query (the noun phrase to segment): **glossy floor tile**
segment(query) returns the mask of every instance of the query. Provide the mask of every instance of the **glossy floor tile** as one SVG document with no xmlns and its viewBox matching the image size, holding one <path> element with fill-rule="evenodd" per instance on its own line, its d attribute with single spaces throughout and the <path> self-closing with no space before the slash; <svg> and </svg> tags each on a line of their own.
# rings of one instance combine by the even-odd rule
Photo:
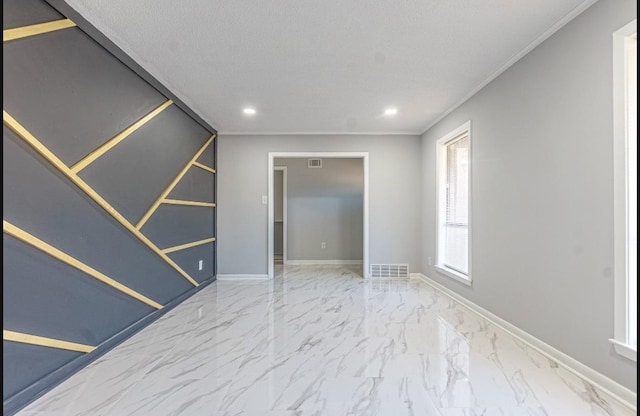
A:
<svg viewBox="0 0 640 416">
<path fill-rule="evenodd" d="M 534 350 L 420 281 L 394 280 L 364 281 L 355 270 L 339 266 L 276 266 L 277 276 L 273 281 L 221 281 L 212 284 L 23 410 L 19 415 L 251 415 L 283 416 L 298 415 L 437 415 L 444 416 L 545 415 L 549 416 L 628 415 L 632 413 Z"/>
</svg>

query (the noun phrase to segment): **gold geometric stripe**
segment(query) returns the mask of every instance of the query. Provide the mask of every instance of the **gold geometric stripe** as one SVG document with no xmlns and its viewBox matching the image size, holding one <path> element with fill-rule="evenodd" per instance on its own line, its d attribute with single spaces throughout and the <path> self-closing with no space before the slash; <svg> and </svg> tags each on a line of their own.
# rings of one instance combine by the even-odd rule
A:
<svg viewBox="0 0 640 416">
<path fill-rule="evenodd" d="M 23 343 L 56 348 L 86 353 L 92 352 L 96 347 L 88 345 L 39 336 L 29 334 L 6 330 L 3 329 L 3 340 Z"/>
<path fill-rule="evenodd" d="M 198 157 L 202 154 L 207 147 L 213 140 L 215 137 L 214 133 L 207 141 L 198 151 L 160 195 L 154 203 L 150 207 L 148 210 L 138 222 L 135 229 L 140 230 L 156 210 L 162 202 L 168 195 L 182 178 L 193 164 Z"/>
<path fill-rule="evenodd" d="M 126 286 L 112 279 L 98 271 L 56 248 L 8 222 L 3 219 L 3 232 L 4 232 L 36 248 L 57 259 L 118 290 L 156 309 L 162 309 L 163 306 Z"/>
<path fill-rule="evenodd" d="M 3 30 L 3 42 L 40 34 L 76 26 L 76 24 L 69 19 L 62 19 L 60 20 L 20 27 L 11 29 Z"/>
<path fill-rule="evenodd" d="M 215 236 L 211 238 L 205 239 L 188 243 L 164 249 L 163 250 L 164 253 L 169 253 L 177 251 L 182 250 L 196 246 L 205 244 L 216 241 L 216 240 Z"/>
<path fill-rule="evenodd" d="M 183 205 L 191 206 L 210 207 L 216 207 L 216 203 L 205 202 L 195 201 L 183 200 L 169 199 L 165 199 L 161 202 L 164 204 Z"/>
<path fill-rule="evenodd" d="M 203 164 L 196 161 L 192 163 L 194 164 L 193 165 L 202 169 L 210 172 L 215 174 L 216 173 L 215 169 Z"/>
<path fill-rule="evenodd" d="M 108 141 L 90 153 L 85 157 L 73 165 L 70 169 L 75 173 L 77 173 L 111 149 L 149 121 L 173 103 L 172 100 L 168 100 L 124 130 Z"/>
<path fill-rule="evenodd" d="M 70 170 L 61 160 L 19 123 L 5 111 L 3 109 L 3 120 L 13 131 L 53 165 L 57 169 L 67 177 L 96 203 L 101 207 L 150 249 L 162 258 L 187 280 L 195 286 L 200 286 L 197 282 L 164 253 L 152 242 L 137 229 L 102 197 L 77 175 Z"/>
</svg>

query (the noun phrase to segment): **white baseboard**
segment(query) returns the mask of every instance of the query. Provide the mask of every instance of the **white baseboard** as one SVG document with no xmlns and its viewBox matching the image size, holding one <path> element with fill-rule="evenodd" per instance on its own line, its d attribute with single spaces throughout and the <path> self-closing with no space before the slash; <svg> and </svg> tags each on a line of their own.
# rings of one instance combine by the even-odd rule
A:
<svg viewBox="0 0 640 416">
<path fill-rule="evenodd" d="M 502 329 L 540 353 L 557 363 L 630 409 L 635 413 L 637 410 L 637 394 L 620 384 L 539 339 L 525 331 L 492 313 L 444 286 L 438 283 L 421 273 L 411 273 L 410 278 L 419 279 L 490 322 L 496 326 Z"/>
<path fill-rule="evenodd" d="M 290 265 L 359 265 L 364 262 L 361 260 L 286 260 L 283 264 Z"/>
<path fill-rule="evenodd" d="M 268 280 L 268 274 L 218 274 L 216 278 L 219 280 Z"/>
</svg>

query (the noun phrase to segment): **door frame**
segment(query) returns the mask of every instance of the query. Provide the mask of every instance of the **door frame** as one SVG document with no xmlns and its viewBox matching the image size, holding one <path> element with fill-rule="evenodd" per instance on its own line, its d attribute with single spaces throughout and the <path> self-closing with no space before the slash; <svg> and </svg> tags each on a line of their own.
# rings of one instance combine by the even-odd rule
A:
<svg viewBox="0 0 640 416">
<path fill-rule="evenodd" d="M 283 179 L 282 186 L 283 190 L 282 195 L 283 200 L 282 203 L 283 216 L 282 220 L 283 224 L 283 264 L 286 264 L 287 260 L 287 197 L 287 166 L 274 166 L 273 171 L 283 171 Z"/>
<path fill-rule="evenodd" d="M 363 159 L 363 176 L 364 178 L 363 191 L 363 277 L 367 280 L 369 273 L 369 152 L 269 152 L 268 155 L 268 225 L 268 247 L 267 260 L 268 278 L 273 280 L 274 276 L 274 210 L 274 188 L 273 184 L 274 176 L 274 158 L 346 158 Z M 285 246 L 283 251 L 286 252 Z"/>
</svg>

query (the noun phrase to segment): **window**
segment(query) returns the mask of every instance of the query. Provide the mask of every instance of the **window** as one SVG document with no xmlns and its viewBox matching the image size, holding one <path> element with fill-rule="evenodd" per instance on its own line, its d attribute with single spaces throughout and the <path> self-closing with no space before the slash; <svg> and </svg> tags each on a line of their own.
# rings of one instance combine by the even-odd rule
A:
<svg viewBox="0 0 640 416">
<path fill-rule="evenodd" d="M 615 315 L 614 338 L 610 340 L 614 345 L 616 352 L 636 362 L 637 346 L 637 179 L 637 45 L 636 19 L 614 34 L 614 192 L 614 215 L 615 279 L 614 283 L 615 303 Z"/>
<path fill-rule="evenodd" d="M 436 268 L 441 272 L 468 285 L 471 281 L 470 262 L 470 248 L 471 178 L 471 140 L 470 123 L 469 121 L 438 141 L 437 146 L 438 192 L 438 220 Z"/>
</svg>

